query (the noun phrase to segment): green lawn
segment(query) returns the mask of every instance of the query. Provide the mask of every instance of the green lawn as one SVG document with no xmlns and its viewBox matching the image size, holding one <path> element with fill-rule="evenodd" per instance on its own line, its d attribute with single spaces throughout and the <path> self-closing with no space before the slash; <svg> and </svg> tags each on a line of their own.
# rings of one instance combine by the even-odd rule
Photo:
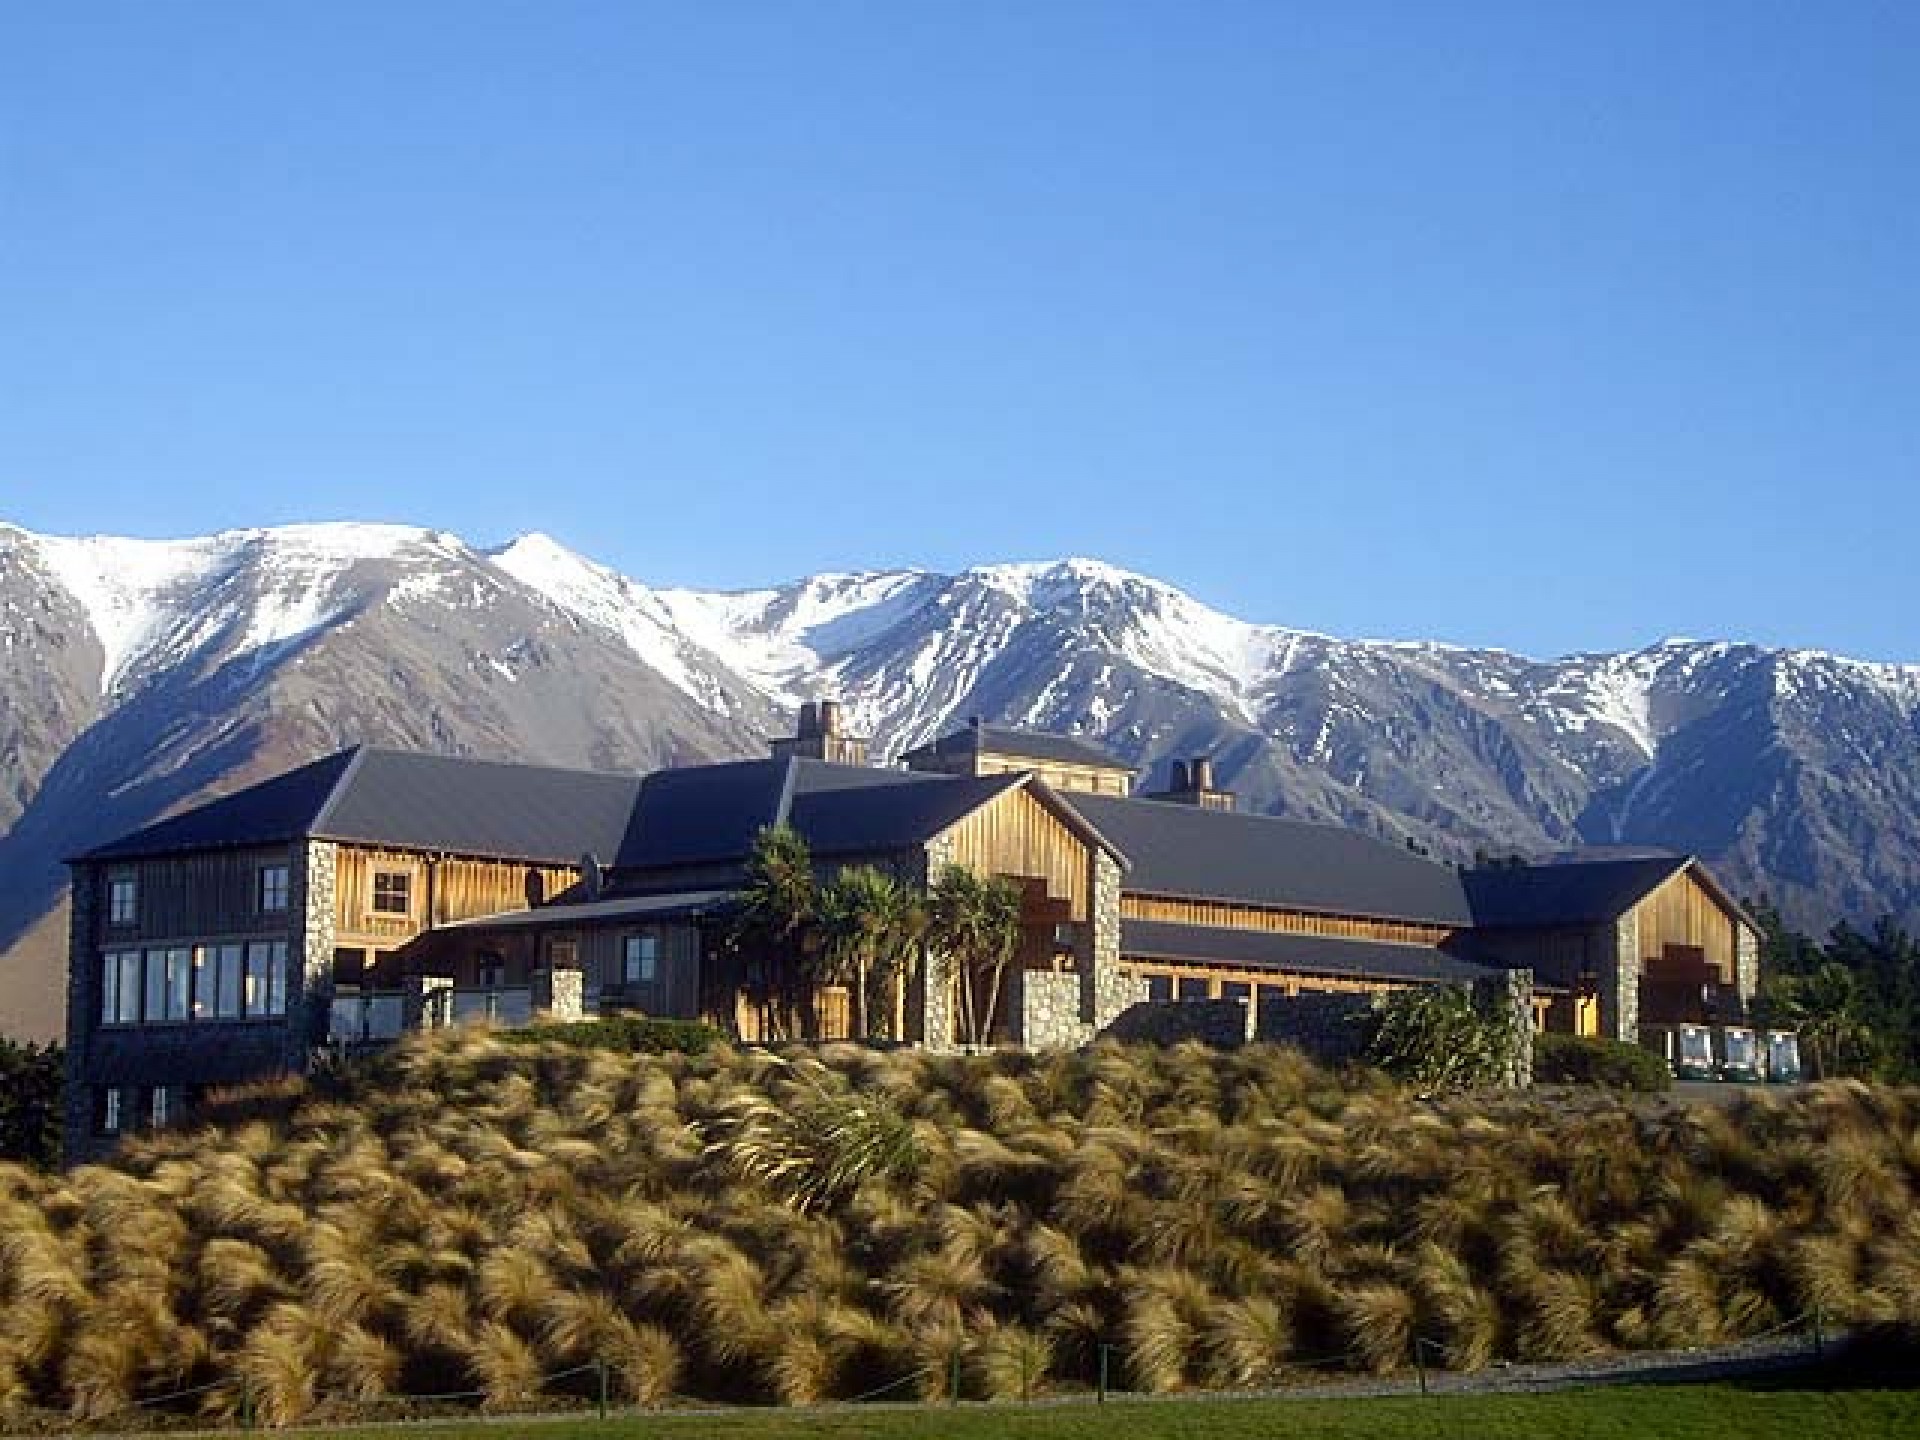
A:
<svg viewBox="0 0 1920 1440">
<path fill-rule="evenodd" d="M 1551 1394 L 1294 1400 L 1226 1400 L 1207 1403 L 1133 1401 L 1093 1404 L 794 1412 L 780 1410 L 542 1421 L 456 1422 L 425 1427 L 433 1437 L 499 1437 L 506 1432 L 547 1440 L 731 1440 L 735 1437 L 816 1440 L 1109 1440 L 1119 1431 L 1132 1440 L 1259 1440 L 1282 1434 L 1290 1440 L 1453 1440 L 1537 1440 L 1541 1437 L 1668 1437 L 1705 1440 L 1813 1440 L 1820 1436 L 1911 1438 L 1920 1434 L 1920 1390 L 1758 1391 L 1728 1387 L 1675 1385 L 1600 1388 Z M 394 1428 L 303 1433 L 338 1440 L 344 1436 L 393 1437 Z"/>
</svg>

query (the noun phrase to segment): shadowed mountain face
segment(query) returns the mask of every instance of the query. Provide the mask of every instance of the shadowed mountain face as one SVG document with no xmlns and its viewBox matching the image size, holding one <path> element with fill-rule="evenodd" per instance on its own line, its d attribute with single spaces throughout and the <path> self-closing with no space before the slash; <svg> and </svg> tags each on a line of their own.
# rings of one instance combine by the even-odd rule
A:
<svg viewBox="0 0 1920 1440">
<path fill-rule="evenodd" d="M 167 542 L 48 538 L 0 529 L 0 1024 L 44 1034 L 57 1024 L 62 858 L 156 817 L 361 740 L 466 755 L 625 770 L 760 753 L 802 698 L 835 695 L 885 759 L 971 717 L 1098 737 L 1161 782 L 1171 759 L 1205 753 L 1244 808 L 1356 826 L 1464 860 L 1480 849 L 1536 855 L 1584 844 L 1667 845 L 1707 856 L 1738 894 L 1770 893 L 1794 921 L 1817 930 L 1840 916 L 1920 918 L 1920 670 L 1722 643 L 1667 642 L 1638 652 L 1537 661 L 1503 652 L 1349 641 L 1233 620 L 1162 584 L 1091 561 L 989 566 L 950 576 L 908 571 L 819 576 L 767 591 L 727 594 L 651 589 L 536 536 L 485 554 L 446 534 L 386 526 L 315 525 Z"/>
</svg>

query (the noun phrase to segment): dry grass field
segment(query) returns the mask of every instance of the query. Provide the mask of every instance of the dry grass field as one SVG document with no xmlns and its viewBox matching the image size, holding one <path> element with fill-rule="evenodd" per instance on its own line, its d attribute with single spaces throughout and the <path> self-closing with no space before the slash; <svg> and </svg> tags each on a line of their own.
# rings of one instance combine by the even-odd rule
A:
<svg viewBox="0 0 1920 1440">
<path fill-rule="evenodd" d="M 865 1395 L 1007 1397 L 1092 1388 L 1104 1354 L 1114 1388 L 1143 1392 L 1264 1385 L 1291 1367 L 1392 1373 L 1415 1358 L 1452 1369 L 1757 1335 L 1819 1308 L 1829 1325 L 1920 1322 L 1920 1093 L 1839 1083 L 1717 1107 L 1638 1108 L 1606 1098 L 1493 1094 L 1426 1102 L 1381 1080 L 1328 1075 L 1288 1049 L 1098 1048 L 1078 1055 L 959 1057 L 853 1047 L 631 1056 L 463 1033 L 415 1038 L 376 1060 L 312 1083 L 284 1082 L 218 1098 L 191 1127 L 130 1142 L 113 1164 L 55 1175 L 0 1169 L 0 1412 L 21 1427 L 60 1417 L 108 1423 L 137 1405 L 210 1422 L 354 1418 L 400 1396 L 464 1392 L 496 1411 L 594 1393 L 603 1370 L 612 1400 L 803 1403 Z"/>
</svg>

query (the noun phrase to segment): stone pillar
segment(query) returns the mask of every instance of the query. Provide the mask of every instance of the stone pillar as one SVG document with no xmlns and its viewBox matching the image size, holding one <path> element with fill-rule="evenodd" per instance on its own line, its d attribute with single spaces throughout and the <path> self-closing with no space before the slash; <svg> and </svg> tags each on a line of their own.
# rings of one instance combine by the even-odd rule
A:
<svg viewBox="0 0 1920 1440">
<path fill-rule="evenodd" d="M 93 866 L 76 862 L 71 871 L 69 933 L 67 956 L 65 1085 L 64 1102 L 64 1154 L 69 1164 L 91 1157 L 93 1150 L 93 1094 L 87 1079 L 87 1060 L 91 1039 L 99 1019 L 100 952 L 95 942 L 100 872 Z"/>
<path fill-rule="evenodd" d="M 416 974 L 409 974 L 403 978 L 403 1028 L 409 1031 L 440 1028 L 451 1024 L 451 1005 L 454 982 L 451 977 Z"/>
<path fill-rule="evenodd" d="M 1618 918 L 1613 928 L 1613 955 L 1600 976 L 1601 1029 L 1604 1036 L 1633 1043 L 1638 1041 L 1638 1005 L 1642 966 L 1638 914 L 1635 910 Z"/>
<path fill-rule="evenodd" d="M 1533 1078 L 1533 1018 L 1534 974 L 1530 968 L 1516 968 L 1496 977 L 1476 982 L 1473 988 L 1475 1004 L 1492 1019 L 1510 1027 L 1511 1047 L 1507 1083 L 1518 1088 L 1531 1086 Z"/>
<path fill-rule="evenodd" d="M 1105 1030 L 1119 1014 L 1145 998 L 1145 983 L 1121 976 L 1121 932 L 1120 899 L 1122 874 L 1118 861 L 1103 849 L 1094 850 L 1087 955 L 1082 962 L 1084 982 L 1082 1015 L 1096 1033 Z"/>
<path fill-rule="evenodd" d="M 575 1023 L 585 1018 L 584 997 L 585 983 L 583 970 L 578 966 L 555 966 L 536 971 L 532 977 L 531 1007 L 536 1019 L 559 1023 Z"/>
<path fill-rule="evenodd" d="M 909 977 L 909 998 L 918 993 L 919 1042 L 927 1048 L 937 1050 L 952 1049 L 958 1042 L 953 986 L 942 979 L 944 972 L 942 958 L 930 947 L 923 946 L 919 975 Z M 948 866 L 954 863 L 952 841 L 947 837 L 938 837 L 926 845 L 924 884 L 931 889 Z"/>
<path fill-rule="evenodd" d="M 1760 947 L 1758 934 L 1746 924 L 1736 922 L 1735 982 L 1743 1019 L 1747 1017 L 1756 994 L 1760 976 Z"/>
<path fill-rule="evenodd" d="M 289 969 L 284 1063 L 291 1072 L 304 1072 L 310 1050 L 326 1040 L 332 996 L 332 969 L 336 938 L 337 845 L 327 841 L 308 840 L 293 847 L 290 881 L 289 909 L 296 927 L 289 936 Z"/>
</svg>

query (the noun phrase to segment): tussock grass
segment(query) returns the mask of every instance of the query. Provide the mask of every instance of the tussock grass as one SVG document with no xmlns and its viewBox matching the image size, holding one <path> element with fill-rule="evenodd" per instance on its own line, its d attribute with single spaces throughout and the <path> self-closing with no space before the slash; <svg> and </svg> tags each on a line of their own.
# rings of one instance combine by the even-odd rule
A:
<svg viewBox="0 0 1920 1440">
<path fill-rule="evenodd" d="M 630 1054 L 460 1033 L 421 1038 L 307 1088 L 285 1081 L 216 1098 L 201 1125 L 130 1142 L 113 1164 L 54 1175 L 0 1166 L 0 1419 L 63 1414 L 107 1422 L 159 1394 L 218 1383 L 179 1414 L 232 1415 L 243 1394 L 266 1424 L 352 1413 L 399 1395 L 464 1390 L 505 1411 L 562 1391 L 586 1399 L 603 1365 L 614 1397 L 648 1405 L 679 1397 L 778 1402 L 910 1394 L 1008 1397 L 1091 1386 L 1106 1354 L 1114 1383 L 1145 1391 L 1260 1385 L 1312 1371 L 1396 1371 L 1424 1359 L 1458 1369 L 1635 1346 L 1699 1344 L 1764 1332 L 1818 1307 L 1828 1322 L 1920 1326 L 1920 1092 L 1835 1083 L 1696 1112 L 1660 1100 L 1496 1094 L 1424 1101 L 1375 1079 L 1329 1076 L 1290 1050 L 1139 1050 L 1103 1043 L 1080 1055 L 958 1057 L 837 1045 L 811 1051 Z"/>
</svg>

